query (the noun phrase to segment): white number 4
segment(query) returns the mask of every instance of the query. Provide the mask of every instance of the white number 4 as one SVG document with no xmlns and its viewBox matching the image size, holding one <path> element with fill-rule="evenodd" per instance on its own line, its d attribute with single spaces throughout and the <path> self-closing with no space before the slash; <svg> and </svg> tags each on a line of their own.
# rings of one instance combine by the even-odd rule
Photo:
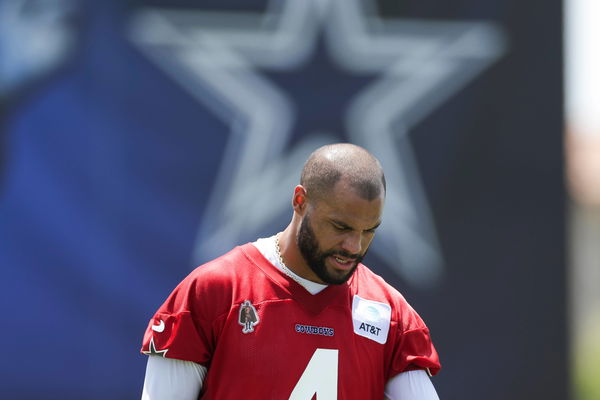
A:
<svg viewBox="0 0 600 400">
<path fill-rule="evenodd" d="M 316 349 L 303 373 L 291 394 L 288 400 L 311 400 L 316 393 L 317 395 L 317 400 L 337 400 L 338 364 L 338 350 L 332 349 Z"/>
</svg>

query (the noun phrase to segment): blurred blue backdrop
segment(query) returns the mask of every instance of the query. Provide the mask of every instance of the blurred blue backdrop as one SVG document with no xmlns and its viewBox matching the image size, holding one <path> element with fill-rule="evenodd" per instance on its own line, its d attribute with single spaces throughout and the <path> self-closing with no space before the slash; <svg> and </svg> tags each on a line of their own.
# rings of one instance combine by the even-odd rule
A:
<svg viewBox="0 0 600 400">
<path fill-rule="evenodd" d="M 177 283 L 195 267 L 234 246 L 281 230 L 291 216 L 290 199 L 305 157 L 318 145 L 347 140 L 364 146 L 379 156 L 386 170 L 389 189 L 384 223 L 365 262 L 403 292 L 429 325 L 444 366 L 434 382 L 442 399 L 567 399 L 562 105 L 561 1 L 467 0 L 446 3 L 434 1 L 183 1 L 75 1 L 3 0 L 0 6 L 0 265 L 3 271 L 0 382 L 3 399 L 132 399 L 141 394 L 146 358 L 138 353 L 147 321 Z"/>
</svg>

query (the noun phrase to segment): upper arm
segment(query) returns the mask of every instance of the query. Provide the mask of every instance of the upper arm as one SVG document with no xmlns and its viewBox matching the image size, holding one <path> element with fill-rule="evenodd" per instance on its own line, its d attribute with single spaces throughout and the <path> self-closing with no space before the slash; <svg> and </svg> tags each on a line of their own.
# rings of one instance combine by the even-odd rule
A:
<svg viewBox="0 0 600 400">
<path fill-rule="evenodd" d="M 160 400 L 164 399 L 183 400 L 195 400 L 198 398 L 207 369 L 202 365 L 189 361 L 166 358 L 156 355 L 148 356 L 148 359 L 142 395 L 142 400 Z"/>
<path fill-rule="evenodd" d="M 426 371 L 421 369 L 399 373 L 387 382 L 385 389 L 385 399 L 392 400 L 440 400 L 433 385 Z"/>
</svg>

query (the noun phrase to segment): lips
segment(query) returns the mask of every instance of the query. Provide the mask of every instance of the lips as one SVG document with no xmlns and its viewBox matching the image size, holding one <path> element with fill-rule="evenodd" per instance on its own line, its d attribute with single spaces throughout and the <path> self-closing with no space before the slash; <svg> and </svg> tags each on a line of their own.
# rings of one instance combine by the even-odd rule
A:
<svg viewBox="0 0 600 400">
<path fill-rule="evenodd" d="M 356 261 L 356 258 L 351 258 L 345 257 L 338 255 L 333 255 L 328 257 L 336 269 L 346 270 L 350 270 L 354 265 Z"/>
</svg>

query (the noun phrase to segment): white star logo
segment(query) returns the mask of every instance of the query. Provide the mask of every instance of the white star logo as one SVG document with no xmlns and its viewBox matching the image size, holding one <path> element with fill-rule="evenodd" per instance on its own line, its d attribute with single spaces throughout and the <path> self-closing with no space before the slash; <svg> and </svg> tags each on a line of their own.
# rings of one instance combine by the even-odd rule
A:
<svg viewBox="0 0 600 400">
<path fill-rule="evenodd" d="M 147 351 L 142 351 L 143 354 L 148 355 L 155 355 L 159 356 L 166 357 L 166 353 L 168 352 L 168 349 L 162 350 L 157 350 L 154 342 L 153 338 L 151 338 L 149 344 L 149 350 Z"/>
<path fill-rule="evenodd" d="M 504 52 L 503 33 L 489 22 L 436 22 L 401 19 L 384 21 L 365 11 L 365 3 L 357 0 L 274 1 L 264 15 L 215 13 L 148 9 L 140 12 L 133 20 L 132 39 L 151 58 L 201 102 L 230 124 L 231 133 L 212 194 L 198 233 L 195 262 L 206 261 L 228 251 L 232 246 L 255 239 L 258 234 L 269 234 L 268 227 L 286 223 L 289 216 L 290 191 L 297 183 L 300 170 L 309 153 L 320 145 L 340 141 L 340 137 L 327 132 L 308 132 L 304 139 L 289 148 L 292 129 L 297 117 L 289 98 L 257 69 L 286 70 L 300 67 L 313 55 L 320 32 L 324 33 L 330 57 L 343 69 L 351 73 L 373 74 L 379 77 L 352 98 L 344 116 L 345 134 L 349 141 L 367 148 L 380 159 L 386 172 L 388 190 L 383 222 L 372 248 L 406 282 L 421 287 L 435 284 L 441 277 L 443 263 L 431 215 L 407 133 L 439 105 L 465 86 Z"/>
<path fill-rule="evenodd" d="M 66 60 L 76 43 L 76 26 L 69 21 L 79 12 L 77 2 L 73 0 L 38 1 L 13 0 L 11 1 L 0 1 L 0 98 L 13 93 L 57 67 Z"/>
</svg>

